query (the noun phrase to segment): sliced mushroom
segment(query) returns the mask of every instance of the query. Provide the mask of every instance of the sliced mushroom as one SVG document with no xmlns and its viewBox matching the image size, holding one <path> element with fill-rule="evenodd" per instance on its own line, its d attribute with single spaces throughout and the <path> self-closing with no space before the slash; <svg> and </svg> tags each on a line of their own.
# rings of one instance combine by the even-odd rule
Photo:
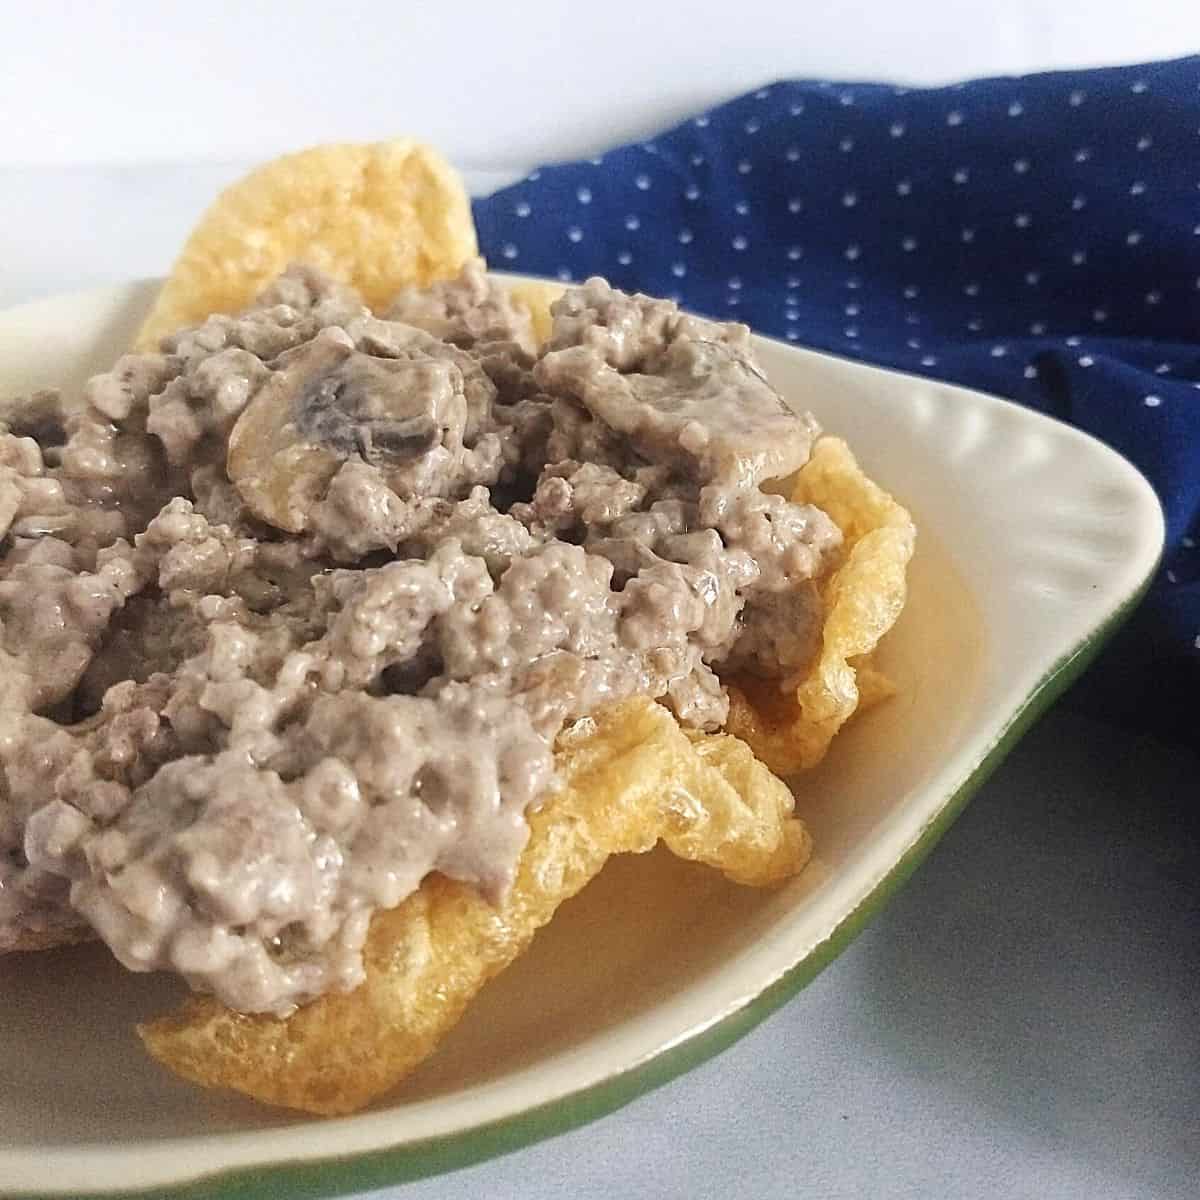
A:
<svg viewBox="0 0 1200 1200">
<path fill-rule="evenodd" d="M 287 532 L 299 533 L 308 527 L 311 508 L 321 499 L 342 463 L 356 457 L 379 469 L 400 494 L 412 494 L 426 474 L 420 461 L 433 454 L 452 458 L 461 453 L 466 410 L 461 373 L 452 362 L 430 359 L 391 359 L 360 352 L 340 329 L 329 329 L 290 356 L 247 407 L 231 432 L 227 457 L 228 476 L 254 515 Z"/>
</svg>

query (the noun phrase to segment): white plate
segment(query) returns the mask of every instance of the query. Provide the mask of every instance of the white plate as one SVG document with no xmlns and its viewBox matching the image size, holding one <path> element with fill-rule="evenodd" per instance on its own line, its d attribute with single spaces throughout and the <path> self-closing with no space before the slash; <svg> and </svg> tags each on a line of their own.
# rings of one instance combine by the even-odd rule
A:
<svg viewBox="0 0 1200 1200">
<path fill-rule="evenodd" d="M 850 441 L 869 473 L 910 506 L 921 529 L 909 605 L 882 655 L 901 695 L 848 727 L 825 762 L 798 786 L 799 807 L 816 838 L 816 859 L 798 880 L 776 893 L 739 889 L 664 854 L 615 862 L 542 933 L 530 954 L 488 988 L 438 1054 L 387 1102 L 360 1116 L 323 1122 L 294 1118 L 179 1083 L 145 1057 L 132 1031 L 133 1022 L 172 1003 L 172 981 L 125 974 L 96 946 L 3 960 L 0 971 L 0 1193 L 66 1194 L 187 1189 L 188 1196 L 322 1196 L 363 1189 L 463 1165 L 592 1119 L 719 1051 L 793 994 L 839 952 L 920 860 L 1023 729 L 1069 681 L 1138 598 L 1156 565 L 1164 537 L 1160 507 L 1148 484 L 1123 458 L 1071 428 L 985 395 L 759 340 L 762 363 L 784 395 Z M 52 385 L 76 386 L 125 347 L 156 285 L 141 284 L 53 298 L 0 314 L 0 396 Z"/>
</svg>

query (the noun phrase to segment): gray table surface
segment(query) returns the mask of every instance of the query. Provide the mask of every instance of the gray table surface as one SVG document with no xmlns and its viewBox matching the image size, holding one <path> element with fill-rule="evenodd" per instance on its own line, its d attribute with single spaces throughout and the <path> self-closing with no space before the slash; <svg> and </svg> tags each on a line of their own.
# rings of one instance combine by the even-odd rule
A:
<svg viewBox="0 0 1200 1200">
<path fill-rule="evenodd" d="M 1200 757 L 1080 716 L 1059 705 L 1024 739 L 903 892 L 844 955 L 799 996 L 720 1057 L 588 1127 L 454 1174 L 372 1194 L 413 1200 L 656 1197 L 819 1197 L 1092 1198 L 1187 1198 L 1200 1191 Z M 162 272 L 213 190 L 239 173 L 240 163 L 168 168 L 0 170 L 0 307 L 56 292 Z"/>
</svg>

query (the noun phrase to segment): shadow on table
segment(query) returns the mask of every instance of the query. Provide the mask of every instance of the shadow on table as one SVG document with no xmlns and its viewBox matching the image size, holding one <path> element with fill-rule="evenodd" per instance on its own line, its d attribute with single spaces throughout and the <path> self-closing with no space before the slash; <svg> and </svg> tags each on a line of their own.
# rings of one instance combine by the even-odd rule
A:
<svg viewBox="0 0 1200 1200">
<path fill-rule="evenodd" d="M 996 785 L 983 790 L 950 836 L 957 851 L 932 856 L 915 884 L 877 920 L 862 970 L 880 1035 L 905 1068 L 967 1093 L 1054 1150 L 1107 1164 L 1140 1195 L 1158 1194 L 1154 1184 L 1200 1174 L 1200 756 L 1145 740 L 1104 742 L 1102 727 L 1059 710 L 1037 728 L 1010 759 Z"/>
</svg>

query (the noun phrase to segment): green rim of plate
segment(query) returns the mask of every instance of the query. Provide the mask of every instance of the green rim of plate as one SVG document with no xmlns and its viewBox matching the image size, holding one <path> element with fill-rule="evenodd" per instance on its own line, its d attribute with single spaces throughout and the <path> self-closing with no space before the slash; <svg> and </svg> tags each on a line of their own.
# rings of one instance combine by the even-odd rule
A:
<svg viewBox="0 0 1200 1200">
<path fill-rule="evenodd" d="M 1140 603 L 1157 568 L 1157 560 L 1142 583 L 1103 623 L 1051 667 L 1015 713 L 976 768 L 952 794 L 919 837 L 869 895 L 835 927 L 828 938 L 755 997 L 710 1026 L 636 1066 L 579 1091 L 488 1124 L 418 1142 L 350 1156 L 325 1158 L 298 1163 L 280 1162 L 233 1169 L 193 1180 L 130 1191 L 76 1193 L 111 1200 L 145 1200 L 150 1196 L 173 1200 L 272 1200 L 284 1194 L 291 1200 L 320 1200 L 401 1184 L 467 1167 L 582 1126 L 663 1085 L 728 1048 L 806 986 L 845 949 L 904 884 L 1020 738 L 1080 674 Z M 63 1193 L 3 1193 L 11 1200 L 62 1200 Z"/>
</svg>

